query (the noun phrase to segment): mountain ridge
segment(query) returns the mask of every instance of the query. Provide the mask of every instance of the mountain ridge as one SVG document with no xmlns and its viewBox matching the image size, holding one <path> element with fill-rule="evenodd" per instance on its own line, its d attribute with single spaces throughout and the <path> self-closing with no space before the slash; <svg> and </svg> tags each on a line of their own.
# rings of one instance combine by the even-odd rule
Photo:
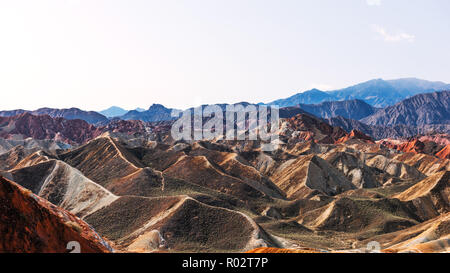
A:
<svg viewBox="0 0 450 273">
<path fill-rule="evenodd" d="M 401 79 L 389 80 L 377 79 L 371 80 L 341 89 L 329 91 L 323 91 L 316 89 L 309 90 L 284 99 L 279 99 L 267 104 L 270 105 L 278 105 L 281 107 L 295 106 L 299 104 L 316 104 L 328 101 L 336 101 L 358 99 L 363 100 L 367 103 L 375 107 L 385 107 L 393 105 L 406 98 L 422 93 L 426 93 L 446 90 L 450 89 L 450 85 L 442 82 L 434 82 L 413 78 L 403 78 Z"/>
<path fill-rule="evenodd" d="M 394 105 L 381 110 L 374 114 L 365 118 L 361 119 L 362 122 L 371 125 L 382 125 L 386 126 L 395 125 L 400 125 L 419 126 L 441 124 L 450 124 L 450 91 L 439 92 L 420 94 L 404 100 Z"/>
<path fill-rule="evenodd" d="M 6 111 L 0 111 L 0 116 L 7 117 L 15 116 L 20 114 L 29 113 L 33 115 L 48 115 L 54 118 L 58 118 L 61 117 L 69 120 L 73 120 L 80 119 L 85 121 L 91 124 L 100 124 L 108 122 L 108 118 L 101 114 L 97 112 L 93 111 L 85 111 L 74 107 L 72 108 L 59 109 L 53 108 L 40 108 L 34 111 L 22 110 L 22 109 Z"/>
</svg>

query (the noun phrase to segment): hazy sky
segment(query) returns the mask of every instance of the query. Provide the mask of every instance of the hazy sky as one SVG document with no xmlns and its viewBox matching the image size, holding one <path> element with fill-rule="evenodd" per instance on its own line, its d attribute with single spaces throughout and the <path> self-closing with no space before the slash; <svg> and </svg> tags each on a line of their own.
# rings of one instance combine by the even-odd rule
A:
<svg viewBox="0 0 450 273">
<path fill-rule="evenodd" d="M 0 0 L 0 109 L 33 109 L 44 106 L 60 108 L 74 106 L 89 110 L 99 110 L 115 105 L 127 108 L 148 107 L 153 103 L 160 103 L 170 107 L 185 108 L 203 103 L 266 102 L 315 87 L 322 89 L 338 88 L 375 78 L 416 77 L 431 80 L 438 80 L 450 83 L 450 0 L 231 0 L 124 0 L 120 1 L 70 0 L 41 1 Z"/>
</svg>

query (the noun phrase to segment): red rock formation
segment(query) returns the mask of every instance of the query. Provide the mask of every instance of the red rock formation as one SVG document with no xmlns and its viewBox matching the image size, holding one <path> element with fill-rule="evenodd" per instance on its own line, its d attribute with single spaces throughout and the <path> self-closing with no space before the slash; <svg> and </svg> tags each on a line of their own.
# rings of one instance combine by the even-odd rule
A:
<svg viewBox="0 0 450 273">
<path fill-rule="evenodd" d="M 307 248 L 301 249 L 286 249 L 267 247 L 260 247 L 262 248 L 257 248 L 249 251 L 246 253 L 280 253 L 278 254 L 285 253 L 320 253 L 322 252 L 316 249 Z"/>
<path fill-rule="evenodd" d="M 450 159 L 450 144 L 446 146 L 443 149 L 437 153 L 436 156 L 442 159 Z"/>
<path fill-rule="evenodd" d="M 423 151 L 425 147 L 424 143 L 416 139 L 414 139 L 412 140 L 402 144 L 397 147 L 397 150 L 407 153 L 423 153 Z"/>
<path fill-rule="evenodd" d="M 432 134 L 430 135 L 426 135 L 419 137 L 419 140 L 423 142 L 431 141 L 443 146 L 450 145 L 450 134 Z"/>
<path fill-rule="evenodd" d="M 357 130 L 352 130 L 350 133 L 336 141 L 336 144 L 340 143 L 344 143 L 348 141 L 348 140 L 355 139 L 361 140 L 366 143 L 375 143 L 372 139 L 372 138 Z"/>
<path fill-rule="evenodd" d="M 142 121 L 128 120 L 130 121 L 120 120 L 111 120 L 107 125 L 97 127 L 84 121 L 79 119 L 69 120 L 61 117 L 53 118 L 47 115 L 33 115 L 29 113 L 24 113 L 16 116 L 0 117 L 0 138 L 10 139 L 15 138 L 31 138 L 40 140 L 47 139 L 73 144 L 83 144 L 101 135 L 105 132 L 116 132 L 130 135 L 145 136 L 150 137 L 154 140 L 160 140 L 165 139 L 169 136 L 172 122 L 168 121 L 164 122 L 147 123 Z"/>
<path fill-rule="evenodd" d="M 112 120 L 109 124 L 101 128 L 103 132 L 104 131 L 107 131 L 123 133 L 128 133 L 126 134 L 134 133 L 138 133 L 145 134 L 146 132 L 146 126 L 145 122 L 142 121 L 132 120 L 127 121 L 123 120 Z"/>
<path fill-rule="evenodd" d="M 389 139 L 383 140 L 378 143 L 387 147 L 391 149 L 397 150 L 405 153 L 422 154 L 433 155 L 443 159 L 448 158 L 449 150 L 448 146 L 444 147 L 438 143 L 432 141 L 428 141 L 427 138 L 421 137 L 415 137 L 408 140 L 395 140 Z M 424 141 L 419 140 L 423 139 Z"/>
<path fill-rule="evenodd" d="M 11 117 L 0 117 L 0 137 L 8 139 L 15 135 L 21 135 L 25 138 L 31 137 L 35 139 L 52 139 L 69 143 L 84 143 L 102 134 L 102 131 L 82 120 L 69 120 L 62 118 L 53 118 L 47 115 L 34 116 L 28 113 L 25 113 L 20 115 Z"/>
<path fill-rule="evenodd" d="M 336 140 L 340 139 L 346 135 L 346 132 L 342 128 L 338 127 L 333 127 L 329 125 L 321 120 L 315 117 L 305 114 L 300 114 L 288 119 L 288 126 L 291 130 L 303 132 L 298 136 L 307 136 L 304 140 L 308 141 L 313 139 L 316 143 L 329 144 L 334 144 Z"/>
<path fill-rule="evenodd" d="M 81 253 L 87 253 L 110 252 L 110 248 L 106 242 L 87 224 L 72 214 L 35 195 L 28 190 L 15 183 L 0 177 L 0 253 L 4 252 L 17 253 L 60 253 L 71 252 L 67 248 L 68 243 L 74 241 L 79 243 Z"/>
</svg>

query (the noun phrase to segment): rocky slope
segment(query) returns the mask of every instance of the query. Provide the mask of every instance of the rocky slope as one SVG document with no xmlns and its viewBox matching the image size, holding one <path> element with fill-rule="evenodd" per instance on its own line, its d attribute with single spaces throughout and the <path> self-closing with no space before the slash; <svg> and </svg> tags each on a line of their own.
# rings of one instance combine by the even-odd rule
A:
<svg viewBox="0 0 450 273">
<path fill-rule="evenodd" d="M 340 127 L 349 132 L 353 130 L 357 130 L 362 132 L 367 135 L 371 136 L 373 139 L 378 140 L 389 138 L 394 139 L 403 139 L 417 136 L 421 136 L 425 139 L 426 137 L 422 135 L 439 135 L 439 131 L 444 135 L 450 133 L 450 124 L 435 124 L 425 125 L 418 127 L 399 124 L 399 125 L 386 126 L 380 125 L 368 125 L 358 120 L 348 119 L 339 116 L 337 117 L 325 119 L 326 122 L 332 126 Z M 437 139 L 437 143 L 440 143 L 441 140 Z"/>
<path fill-rule="evenodd" d="M 309 113 L 321 118 L 325 118 L 325 119 L 339 116 L 345 118 L 359 120 L 375 113 L 378 109 L 368 104 L 361 100 L 355 99 L 356 100 L 336 101 L 329 101 L 314 105 L 306 104 L 300 104 L 297 106 Z"/>
<path fill-rule="evenodd" d="M 311 249 L 323 252 L 359 252 L 366 241 L 380 238 L 384 251 L 409 251 L 410 247 L 402 244 L 422 232 L 434 232 L 420 249 L 424 251 L 444 251 L 442 246 L 450 232 L 442 217 L 448 213 L 450 159 L 436 157 L 440 143 L 421 145 L 419 140 L 394 143 L 401 149 L 374 140 L 366 134 L 355 130 L 348 132 L 339 127 L 331 126 L 321 119 L 304 112 L 281 121 L 279 149 L 272 152 L 264 152 L 260 141 L 231 141 L 220 139 L 208 141 L 174 141 L 170 136 L 171 122 L 151 123 L 133 121 L 113 120 L 106 126 L 95 128 L 100 135 L 87 139 L 84 144 L 50 152 L 38 146 L 31 148 L 19 145 L 0 155 L 1 175 L 28 189 L 34 198 L 45 198 L 51 203 L 50 207 L 81 217 L 119 252 L 241 252 L 260 247 L 270 252 L 272 247 L 300 251 Z M 383 238 L 392 238 L 394 233 L 402 237 L 395 249 Z M 442 136 L 426 138 L 425 142 L 442 141 Z M 10 226 L 3 232 L 17 239 Z M 10 117 L 1 128 L 13 128 Z M 45 252 L 49 249 L 32 248 L 26 251 Z M 29 232 L 40 231 L 38 222 Z M 21 246 L 28 244 L 26 240 L 15 243 Z M 52 245 L 54 251 L 61 251 L 56 245 Z M 43 120 L 55 120 L 47 115 Z M 434 218 L 436 226 L 429 224 Z M 38 127 L 29 132 L 39 132 Z"/>
<path fill-rule="evenodd" d="M 443 91 L 445 92 L 440 92 L 418 95 L 403 101 L 393 106 L 388 107 L 377 112 L 376 113 L 361 120 L 364 123 L 370 125 L 381 125 L 386 126 L 397 125 L 420 126 L 438 124 L 450 124 L 450 91 Z"/>
<path fill-rule="evenodd" d="M 92 125 L 82 120 L 67 120 L 63 118 L 53 118 L 47 115 L 41 115 L 37 116 L 27 113 L 25 113 L 18 116 L 8 117 L 0 117 L 0 137 L 8 139 L 9 138 L 26 138 L 30 137 L 39 140 L 48 139 L 70 143 L 83 143 L 101 134 L 101 131 Z"/>
<path fill-rule="evenodd" d="M 148 123 L 132 120 L 128 121 L 116 119 L 111 120 L 105 126 L 94 126 L 82 120 L 69 120 L 62 118 L 53 118 L 47 115 L 41 115 L 37 116 L 25 113 L 17 116 L 5 117 L 0 117 L 0 154 L 17 145 L 23 145 L 26 147 L 41 147 L 50 150 L 65 149 L 85 143 L 105 133 L 121 134 L 129 138 L 150 138 L 154 140 L 159 140 L 169 137 L 171 122 L 162 122 Z"/>
<path fill-rule="evenodd" d="M 21 253 L 25 252 L 56 253 L 65 253 L 71 251 L 70 242 L 78 242 L 80 247 L 79 251 L 83 253 L 91 253 L 110 252 L 111 248 L 89 225 L 72 214 L 64 210 L 53 205 L 47 201 L 35 195 L 28 190 L 20 186 L 15 183 L 0 177 L 0 253 Z"/>
</svg>

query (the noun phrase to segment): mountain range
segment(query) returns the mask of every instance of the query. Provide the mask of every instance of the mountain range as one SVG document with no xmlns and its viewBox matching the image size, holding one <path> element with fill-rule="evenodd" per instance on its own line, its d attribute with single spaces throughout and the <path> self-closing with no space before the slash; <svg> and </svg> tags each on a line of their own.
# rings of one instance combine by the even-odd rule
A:
<svg viewBox="0 0 450 273">
<path fill-rule="evenodd" d="M 19 145 L 0 156 L 0 245 L 0 252 L 66 252 L 67 241 L 80 241 L 81 252 L 222 252 L 275 251 L 279 248 L 315 252 L 364 252 L 368 242 L 378 240 L 382 252 L 444 252 L 449 250 L 447 242 L 449 234 L 450 206 L 448 202 L 450 159 L 424 154 L 425 150 L 400 151 L 396 148 L 379 143 L 358 131 L 347 132 L 341 128 L 331 126 L 322 119 L 308 114 L 298 114 L 281 120 L 280 149 L 275 152 L 262 152 L 259 141 L 227 141 L 221 140 L 186 142 L 170 139 L 170 126 L 153 127 L 148 134 L 166 134 L 152 137 L 109 131 L 78 146 L 52 152 L 43 147 L 29 150 Z"/>
<path fill-rule="evenodd" d="M 316 90 L 304 97 L 308 102 L 280 108 L 277 150 L 264 152 L 262 140 L 226 140 L 222 138 L 195 141 L 175 140 L 172 136 L 173 110 L 155 103 L 146 111 L 131 110 L 116 118 L 77 109 L 41 109 L 34 111 L 17 110 L 0 112 L 0 252 L 68 252 L 78 247 L 81 253 L 131 252 L 136 253 L 216 252 L 289 253 L 365 253 L 370 242 L 377 241 L 383 253 L 414 252 L 450 252 L 450 91 L 430 91 L 441 88 L 442 84 L 409 79 L 394 81 L 375 81 L 351 88 L 359 98 L 347 97 L 348 89 L 332 95 L 345 99 L 321 101 L 327 93 Z M 216 104 L 224 111 L 228 104 Z M 367 95 L 379 93 L 368 101 Z"/>
<path fill-rule="evenodd" d="M 392 106 L 402 100 L 421 93 L 426 93 L 446 90 L 450 90 L 450 85 L 442 82 L 434 82 L 422 80 L 414 78 L 407 78 L 403 79 L 390 80 L 376 79 L 342 89 L 330 91 L 323 91 L 314 89 L 297 94 L 285 99 L 281 99 L 268 103 L 270 105 L 277 105 L 281 107 L 286 107 L 295 106 L 301 104 L 316 104 L 328 101 L 354 100 L 355 99 L 362 100 L 375 107 L 383 108 L 388 106 Z"/>
<path fill-rule="evenodd" d="M 331 125 L 340 127 L 349 132 L 356 129 L 376 139 L 391 138 L 405 138 L 420 134 L 435 132 L 450 133 L 450 91 L 420 94 L 404 100 L 395 105 L 384 108 L 376 108 L 361 100 L 323 102 L 319 104 L 301 104 L 292 107 L 280 108 L 280 118 L 290 118 L 299 114 L 309 114 L 323 119 Z M 25 111 L 21 110 L 0 112 L 0 135 L 7 138 L 16 135 L 23 137 L 32 137 L 38 139 L 49 139 L 83 142 L 92 136 L 87 132 L 92 132 L 96 135 L 112 128 L 123 132 L 125 127 L 133 130 L 139 127 L 140 132 L 145 132 L 146 123 L 173 121 L 172 113 L 174 109 L 170 109 L 158 104 L 154 104 L 148 110 L 140 112 L 134 110 L 114 119 L 109 119 L 104 116 L 94 112 L 88 112 L 73 108 L 60 110 L 45 108 L 34 111 Z M 222 111 L 226 109 L 227 104 L 218 104 Z M 81 132 L 73 131 L 66 137 L 72 126 Z M 242 103 L 244 107 L 250 103 Z M 46 128 L 40 127 L 45 123 Z M 46 115 L 53 119 L 45 118 Z M 81 119 L 86 123 L 80 123 Z"/>
<path fill-rule="evenodd" d="M 450 85 L 440 82 L 433 82 L 411 78 L 406 79 L 390 80 L 386 81 L 381 79 L 373 80 L 352 86 L 344 89 L 326 92 L 315 89 L 298 94 L 286 99 L 282 99 L 269 103 L 269 105 L 277 105 L 283 108 L 290 108 L 281 111 L 285 114 L 289 112 L 294 113 L 307 112 L 321 118 L 329 119 L 337 117 L 361 121 L 366 124 L 387 126 L 396 125 L 419 126 L 427 124 L 447 124 L 439 120 L 445 119 L 449 112 L 438 113 L 448 107 L 448 103 L 444 105 L 448 99 L 447 92 L 437 100 L 443 100 L 435 105 L 423 106 L 428 97 L 424 95 L 414 101 L 409 100 L 400 105 L 395 104 L 419 94 L 434 93 L 438 90 L 450 90 Z M 147 110 L 139 109 L 128 111 L 116 106 L 99 112 L 84 111 L 77 108 L 63 109 L 42 108 L 34 111 L 20 110 L 0 111 L 0 116 L 9 117 L 27 112 L 36 115 L 48 115 L 52 117 L 60 117 L 71 120 L 76 119 L 81 119 L 91 124 L 100 126 L 108 124 L 110 119 L 133 120 L 140 120 L 146 122 L 169 121 L 175 119 L 171 115 L 174 109 L 167 108 L 159 104 L 154 104 Z M 418 120 L 413 122 L 417 117 L 413 112 L 417 110 L 421 112 L 422 117 L 429 112 L 433 112 L 434 117 L 427 117 L 425 121 Z M 407 113 L 412 118 L 405 120 L 405 114 L 395 114 L 404 111 L 411 111 Z M 228 104 L 217 104 L 223 109 Z M 388 116 L 393 120 L 388 120 L 384 116 Z M 244 107 L 250 103 L 243 103 Z"/>
<path fill-rule="evenodd" d="M 175 118 L 171 116 L 173 109 L 169 109 L 160 104 L 152 104 L 149 109 L 145 111 L 140 111 L 134 110 L 130 111 L 123 115 L 117 118 L 127 120 L 140 120 L 146 122 L 150 122 L 165 121 L 172 120 Z"/>
<path fill-rule="evenodd" d="M 420 126 L 438 124 L 445 124 L 450 125 L 450 91 L 445 91 L 443 92 L 439 92 L 416 95 L 397 104 L 380 110 L 370 116 L 364 117 L 361 121 L 369 125 L 382 125 L 387 126 L 403 124 L 403 125 L 416 126 Z"/>
<path fill-rule="evenodd" d="M 323 102 L 319 104 L 299 104 L 291 108 L 299 108 L 305 111 L 318 117 L 325 118 L 330 118 L 339 116 L 341 117 L 358 120 L 372 115 L 380 109 L 372 106 L 361 100 L 355 99 L 356 100 L 333 101 L 329 101 Z"/>
<path fill-rule="evenodd" d="M 22 109 L 16 110 L 4 111 L 0 111 L 0 116 L 7 117 L 15 116 L 21 114 L 25 113 L 29 113 L 33 115 L 48 115 L 54 118 L 59 118 L 59 117 L 70 120 L 80 119 L 85 121 L 91 124 L 106 124 L 109 120 L 104 116 L 94 111 L 85 111 L 77 108 L 63 109 L 45 108 L 41 108 L 33 111 L 23 110 Z"/>
</svg>

